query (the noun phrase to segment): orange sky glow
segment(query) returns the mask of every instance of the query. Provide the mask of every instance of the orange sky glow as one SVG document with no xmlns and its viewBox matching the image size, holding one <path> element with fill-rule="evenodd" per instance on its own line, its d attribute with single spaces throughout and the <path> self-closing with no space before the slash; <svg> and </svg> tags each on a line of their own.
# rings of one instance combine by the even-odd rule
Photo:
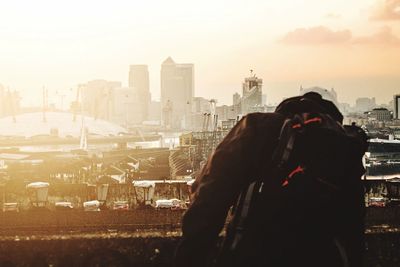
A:
<svg viewBox="0 0 400 267">
<path fill-rule="evenodd" d="M 127 85 L 129 64 L 149 64 L 152 99 L 158 99 L 160 95 L 160 66 L 162 61 L 170 55 L 177 63 L 195 63 L 195 95 L 217 99 L 222 104 L 231 104 L 232 94 L 241 90 L 241 82 L 252 68 L 263 81 L 268 103 L 278 103 L 282 98 L 298 93 L 299 87 L 318 86 L 335 89 L 338 93 L 339 101 L 353 103 L 356 98 L 361 96 L 376 97 L 378 103 L 389 102 L 393 95 L 400 92 L 400 0 L 326 0 L 291 0 L 269 1 L 260 0 L 232 1 L 207 0 L 199 1 L 182 0 L 158 1 L 50 1 L 46 0 L 30 1 L 3 1 L 0 5 L 0 83 L 7 88 L 20 91 L 25 105 L 37 105 L 41 100 L 41 90 L 44 85 L 55 103 L 59 94 L 73 98 L 77 85 L 93 79 L 117 80 Z"/>
</svg>

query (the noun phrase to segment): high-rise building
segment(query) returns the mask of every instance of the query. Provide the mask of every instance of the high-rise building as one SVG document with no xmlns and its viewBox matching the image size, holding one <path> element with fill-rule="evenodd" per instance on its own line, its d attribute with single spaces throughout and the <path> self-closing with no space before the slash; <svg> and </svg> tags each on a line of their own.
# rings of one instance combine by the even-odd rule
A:
<svg viewBox="0 0 400 267">
<path fill-rule="evenodd" d="M 142 108 L 139 96 L 136 91 L 129 87 L 127 88 L 113 88 L 113 107 L 111 120 L 116 123 L 122 125 L 127 128 L 132 125 L 138 124 L 142 122 L 142 114 L 141 110 Z"/>
<path fill-rule="evenodd" d="M 393 103 L 394 107 L 394 119 L 400 119 L 400 95 L 394 95 Z"/>
<path fill-rule="evenodd" d="M 192 101 L 194 94 L 194 64 L 178 64 L 173 61 L 171 57 L 169 57 L 162 63 L 161 70 L 161 94 L 162 116 L 162 122 L 165 127 L 178 129 L 191 127 L 191 121 Z"/>
<path fill-rule="evenodd" d="M 245 114 L 253 112 L 257 110 L 262 107 L 262 80 L 255 76 L 251 70 L 251 76 L 247 78 L 245 78 L 245 82 L 243 84 L 242 88 L 243 94 L 241 100 L 241 104 L 242 114 Z"/>
<path fill-rule="evenodd" d="M 140 105 L 141 115 L 141 121 L 148 120 L 150 101 L 151 103 L 151 96 L 149 88 L 149 74 L 147 65 L 131 65 L 129 72 L 129 79 L 128 83 L 130 88 L 133 88 L 137 94 Z"/>
<path fill-rule="evenodd" d="M 9 116 L 9 115 L 13 116 L 17 115 L 20 111 L 20 102 L 21 98 L 19 94 L 19 93 L 20 92 L 7 90 L 0 84 L 0 117 Z"/>
<path fill-rule="evenodd" d="M 158 101 L 151 101 L 149 106 L 148 121 L 152 121 L 153 125 L 155 122 L 158 126 L 161 122 L 161 103 Z"/>
<path fill-rule="evenodd" d="M 239 105 L 241 101 L 241 95 L 240 97 L 239 93 L 236 92 L 233 96 L 233 105 Z"/>
<path fill-rule="evenodd" d="M 79 86 L 81 95 L 83 111 L 88 115 L 92 116 L 99 119 L 111 120 L 114 107 L 114 88 L 121 88 L 121 83 L 103 80 L 94 80 Z"/>
<path fill-rule="evenodd" d="M 356 100 L 356 104 L 355 108 L 357 112 L 365 112 L 370 111 L 377 106 L 376 103 L 375 97 L 371 98 L 363 97 L 361 98 L 357 98 Z"/>
</svg>

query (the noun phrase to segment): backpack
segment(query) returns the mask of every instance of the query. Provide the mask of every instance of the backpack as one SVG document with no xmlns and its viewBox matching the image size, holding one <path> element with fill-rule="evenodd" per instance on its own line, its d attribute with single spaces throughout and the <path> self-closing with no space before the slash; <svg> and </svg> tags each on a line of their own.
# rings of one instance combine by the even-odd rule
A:
<svg viewBox="0 0 400 267">
<path fill-rule="evenodd" d="M 362 129 L 355 126 L 343 126 L 327 114 L 321 113 L 300 113 L 287 118 L 283 124 L 271 164 L 266 164 L 267 168 L 240 196 L 227 231 L 217 266 L 288 266 L 320 266 L 347 267 L 362 266 L 364 235 L 364 191 L 360 177 L 363 173 L 362 158 L 367 148 L 367 138 Z"/>
</svg>

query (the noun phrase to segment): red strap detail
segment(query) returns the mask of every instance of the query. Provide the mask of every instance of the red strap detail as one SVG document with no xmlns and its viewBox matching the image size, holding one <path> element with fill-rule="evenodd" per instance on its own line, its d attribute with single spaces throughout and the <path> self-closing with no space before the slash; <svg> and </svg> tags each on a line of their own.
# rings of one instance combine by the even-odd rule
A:
<svg viewBox="0 0 400 267">
<path fill-rule="evenodd" d="M 304 168 L 299 165 L 298 167 L 291 172 L 282 184 L 282 187 L 284 187 L 288 185 L 289 183 L 289 179 L 291 179 L 295 174 L 302 173 L 304 172 Z"/>
<path fill-rule="evenodd" d="M 322 121 L 323 120 L 319 117 L 314 117 L 316 118 L 309 119 L 305 121 L 304 120 L 304 124 L 309 124 L 310 123 L 317 122 L 321 123 Z"/>
<path fill-rule="evenodd" d="M 304 171 L 304 169 L 299 165 L 296 169 L 291 172 L 288 176 L 290 178 L 296 174 L 301 172 L 302 174 Z"/>
<path fill-rule="evenodd" d="M 296 124 L 292 126 L 293 129 L 300 128 L 303 126 L 300 124 Z"/>
<path fill-rule="evenodd" d="M 305 121 L 304 122 L 305 126 L 306 125 L 310 123 L 318 122 L 321 123 L 322 121 L 323 120 L 319 117 L 314 117 L 316 118 L 309 119 Z M 293 129 L 301 128 L 303 126 L 299 123 L 292 126 Z"/>
</svg>

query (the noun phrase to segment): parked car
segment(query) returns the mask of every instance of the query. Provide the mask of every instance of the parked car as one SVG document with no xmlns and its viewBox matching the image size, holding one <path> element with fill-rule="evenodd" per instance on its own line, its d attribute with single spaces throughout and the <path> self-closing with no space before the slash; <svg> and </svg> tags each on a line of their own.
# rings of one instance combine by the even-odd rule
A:
<svg viewBox="0 0 400 267">
<path fill-rule="evenodd" d="M 159 209 L 169 209 L 173 210 L 184 209 L 186 208 L 186 206 L 184 202 L 178 199 L 161 199 L 156 201 L 156 205 L 155 207 Z"/>
<path fill-rule="evenodd" d="M 371 197 L 370 199 L 369 197 L 368 206 L 371 207 L 385 207 L 387 202 L 386 198 L 380 197 Z"/>
<path fill-rule="evenodd" d="M 113 210 L 124 211 L 128 211 L 129 209 L 129 205 L 128 201 L 115 201 L 113 204 L 113 208 L 112 208 Z"/>
<path fill-rule="evenodd" d="M 83 203 L 84 211 L 100 211 L 100 202 L 98 200 L 94 200 L 92 201 L 88 201 Z"/>
<path fill-rule="evenodd" d="M 56 202 L 55 205 L 55 209 L 58 211 L 72 210 L 73 208 L 72 203 L 70 202 Z"/>
</svg>

